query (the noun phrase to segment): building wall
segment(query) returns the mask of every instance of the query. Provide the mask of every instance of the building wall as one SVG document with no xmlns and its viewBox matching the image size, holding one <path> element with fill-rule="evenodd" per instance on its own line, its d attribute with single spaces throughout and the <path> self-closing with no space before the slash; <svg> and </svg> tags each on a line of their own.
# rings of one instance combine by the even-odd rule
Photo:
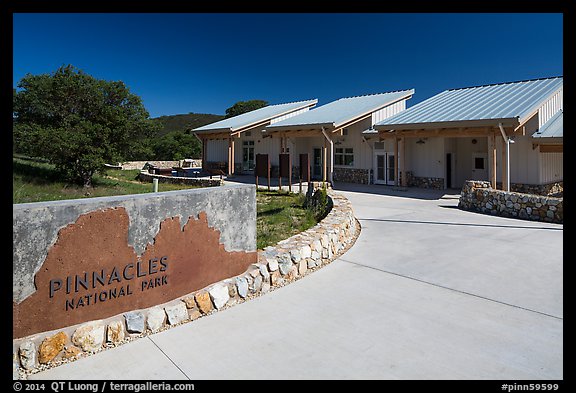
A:
<svg viewBox="0 0 576 393">
<path fill-rule="evenodd" d="M 519 135 L 514 138 L 514 143 L 510 145 L 510 183 L 541 184 L 539 170 L 541 157 L 538 148 L 533 149 L 531 136 L 528 135 L 524 136 Z M 496 175 L 498 183 L 502 181 L 502 170 L 504 163 L 502 157 L 502 151 L 506 149 L 503 147 L 502 136 L 496 137 L 497 164 Z"/>
<path fill-rule="evenodd" d="M 225 140 L 207 140 L 207 153 L 206 162 L 217 162 L 221 161 L 228 162 L 228 140 L 224 139 Z"/>
<path fill-rule="evenodd" d="M 400 112 L 406 109 L 406 100 L 402 100 L 372 113 L 371 126 L 379 122 Z"/>
<path fill-rule="evenodd" d="M 309 107 L 307 107 L 278 117 L 271 119 L 270 124 L 274 124 L 275 123 L 289 118 L 303 113 L 308 111 L 309 109 Z"/>
<path fill-rule="evenodd" d="M 540 184 L 544 184 L 561 181 L 563 180 L 563 153 L 539 153 L 540 157 L 540 166 L 539 168 Z"/>
<path fill-rule="evenodd" d="M 563 88 L 562 88 L 550 98 L 540 107 L 538 111 L 539 127 L 540 127 L 554 115 L 558 111 L 563 108 Z"/>
<path fill-rule="evenodd" d="M 406 138 L 406 170 L 411 171 L 414 177 L 444 178 L 445 174 L 444 159 L 444 138 L 429 138 L 425 139 L 423 144 L 415 143 L 421 138 Z"/>
</svg>

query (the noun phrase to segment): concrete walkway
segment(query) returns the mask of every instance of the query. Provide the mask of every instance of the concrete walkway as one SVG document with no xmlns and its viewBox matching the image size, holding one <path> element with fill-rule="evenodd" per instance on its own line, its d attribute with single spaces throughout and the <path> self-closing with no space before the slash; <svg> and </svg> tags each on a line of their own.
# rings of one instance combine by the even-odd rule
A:
<svg viewBox="0 0 576 393">
<path fill-rule="evenodd" d="M 339 185 L 338 189 L 351 201 L 363 229 L 355 245 L 339 259 L 305 278 L 255 299 L 207 317 L 89 357 L 33 375 L 30 379 L 192 379 L 536 379 L 551 380 L 563 378 L 563 272 L 562 267 L 563 225 L 558 225 L 487 216 L 457 209 L 458 194 L 426 190 L 397 190 L 382 186 Z"/>
</svg>

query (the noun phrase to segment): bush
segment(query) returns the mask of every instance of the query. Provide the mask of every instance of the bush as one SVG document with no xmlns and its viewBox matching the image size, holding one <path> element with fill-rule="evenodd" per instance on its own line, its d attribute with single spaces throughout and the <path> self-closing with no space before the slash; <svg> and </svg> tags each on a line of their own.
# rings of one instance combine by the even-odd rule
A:
<svg viewBox="0 0 576 393">
<path fill-rule="evenodd" d="M 315 190 L 311 196 L 307 196 L 304 206 L 308 209 L 312 210 L 317 221 L 321 220 L 327 215 L 331 208 L 331 201 L 328 197 L 326 188 L 320 188 Z"/>
</svg>

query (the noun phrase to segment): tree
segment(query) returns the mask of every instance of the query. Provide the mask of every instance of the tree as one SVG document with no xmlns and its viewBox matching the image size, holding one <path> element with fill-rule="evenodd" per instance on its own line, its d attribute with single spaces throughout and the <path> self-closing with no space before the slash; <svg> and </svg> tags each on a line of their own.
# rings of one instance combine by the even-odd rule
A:
<svg viewBox="0 0 576 393">
<path fill-rule="evenodd" d="M 177 131 L 172 131 L 165 135 L 152 141 L 153 159 L 160 160 L 180 160 L 186 158 L 199 158 L 201 155 L 201 146 L 198 140 L 193 135 Z"/>
<path fill-rule="evenodd" d="M 123 82 L 99 80 L 70 65 L 61 67 L 51 74 L 32 75 L 28 74 L 22 78 L 13 99 L 14 129 L 13 133 L 14 151 L 46 158 L 69 179 L 87 186 L 91 186 L 93 174 L 103 169 L 105 163 L 120 162 L 143 139 L 151 135 L 157 129 L 157 125 L 149 119 L 149 115 L 138 96 L 131 93 Z"/>
<path fill-rule="evenodd" d="M 262 100 L 251 100 L 247 101 L 239 101 L 232 106 L 225 110 L 226 118 L 234 117 L 235 116 L 248 112 L 267 106 L 269 102 Z"/>
</svg>

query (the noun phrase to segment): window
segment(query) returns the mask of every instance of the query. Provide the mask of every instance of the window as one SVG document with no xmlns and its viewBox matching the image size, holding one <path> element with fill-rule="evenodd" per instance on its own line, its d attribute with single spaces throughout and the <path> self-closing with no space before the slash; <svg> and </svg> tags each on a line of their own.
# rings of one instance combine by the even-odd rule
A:
<svg viewBox="0 0 576 393">
<path fill-rule="evenodd" d="M 475 157 L 474 165 L 474 169 L 481 169 L 481 170 L 485 169 L 484 157 Z"/>
<path fill-rule="evenodd" d="M 334 156 L 335 160 L 335 165 L 348 166 L 353 166 L 354 164 L 354 157 L 353 148 L 337 148 L 336 147 Z"/>
</svg>

